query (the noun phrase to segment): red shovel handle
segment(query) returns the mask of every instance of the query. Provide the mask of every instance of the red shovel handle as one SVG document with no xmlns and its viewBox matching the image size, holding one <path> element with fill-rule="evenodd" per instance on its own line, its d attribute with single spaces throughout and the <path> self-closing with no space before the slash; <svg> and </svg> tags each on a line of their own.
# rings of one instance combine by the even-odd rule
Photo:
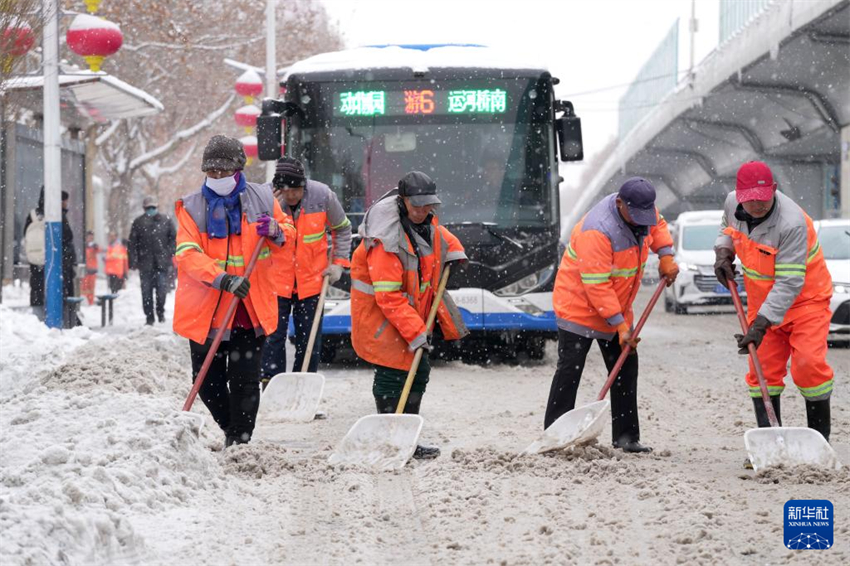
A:
<svg viewBox="0 0 850 566">
<path fill-rule="evenodd" d="M 748 343 L 748 350 L 751 358 L 759 384 L 760 390 L 768 418 L 771 427 L 779 427 L 780 425 L 776 416 L 770 397 L 763 371 L 758 357 L 756 348 L 753 343 Z M 729 288 L 741 327 L 743 333 L 746 334 L 749 328 L 737 288 L 737 283 L 732 279 L 727 279 L 727 287 Z"/>
<path fill-rule="evenodd" d="M 234 294 L 227 309 L 222 326 L 218 329 L 202 366 L 196 378 L 192 388 L 183 406 L 183 411 L 190 411 L 196 397 L 203 383 L 223 337 L 225 330 L 229 327 L 236 310 L 240 298 Z M 246 279 L 250 277 L 258 258 L 265 243 L 266 237 L 259 238 L 252 255 L 243 275 Z"/>
<path fill-rule="evenodd" d="M 609 375 L 607 380 L 597 398 L 597 401 L 602 401 L 606 396 L 614 381 L 618 375 L 628 356 L 631 351 L 631 347 L 625 344 L 615 365 Z M 667 279 L 662 277 L 660 282 L 649 302 L 645 308 L 633 332 L 632 337 L 637 338 L 651 312 L 661 295 L 667 283 Z"/>
</svg>

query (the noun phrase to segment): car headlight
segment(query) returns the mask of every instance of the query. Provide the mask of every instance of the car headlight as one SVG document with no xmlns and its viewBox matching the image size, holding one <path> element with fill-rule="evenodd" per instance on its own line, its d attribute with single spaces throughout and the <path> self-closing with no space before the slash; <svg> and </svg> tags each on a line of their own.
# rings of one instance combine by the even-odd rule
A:
<svg viewBox="0 0 850 566">
<path fill-rule="evenodd" d="M 685 262 L 679 262 L 678 265 L 680 271 L 690 271 L 697 272 L 699 271 L 699 267 L 695 264 L 693 264 Z"/>
<path fill-rule="evenodd" d="M 554 273 L 554 266 L 548 266 L 542 270 L 524 277 L 518 281 L 494 291 L 497 296 L 516 296 L 524 294 L 542 285 L 548 281 Z"/>
<path fill-rule="evenodd" d="M 846 283 L 834 283 L 833 286 L 834 293 L 839 294 L 846 294 L 850 293 L 850 284 Z"/>
</svg>

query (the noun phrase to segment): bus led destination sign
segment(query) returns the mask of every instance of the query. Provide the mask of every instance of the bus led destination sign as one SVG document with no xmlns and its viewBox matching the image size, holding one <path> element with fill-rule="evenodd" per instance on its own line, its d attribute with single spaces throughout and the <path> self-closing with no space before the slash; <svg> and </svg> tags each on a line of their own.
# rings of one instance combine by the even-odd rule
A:
<svg viewBox="0 0 850 566">
<path fill-rule="evenodd" d="M 507 92 L 502 89 L 483 89 L 439 90 L 427 89 L 415 90 L 409 89 L 401 91 L 376 91 L 372 90 L 346 91 L 336 93 L 334 103 L 334 114 L 338 116 L 359 117 L 420 115 L 501 114 L 507 112 L 508 100 Z"/>
</svg>

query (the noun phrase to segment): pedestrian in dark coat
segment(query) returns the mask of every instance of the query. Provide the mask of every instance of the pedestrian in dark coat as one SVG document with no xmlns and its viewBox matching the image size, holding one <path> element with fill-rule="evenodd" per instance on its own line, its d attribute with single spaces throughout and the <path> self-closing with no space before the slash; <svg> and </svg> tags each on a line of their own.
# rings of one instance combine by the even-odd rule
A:
<svg viewBox="0 0 850 566">
<path fill-rule="evenodd" d="M 154 323 L 154 306 L 159 323 L 165 321 L 165 301 L 168 290 L 168 280 L 175 248 L 176 234 L 174 225 L 170 218 L 158 212 L 158 203 L 154 197 L 146 197 L 143 202 L 145 213 L 134 220 L 131 229 L 128 248 L 129 256 L 129 269 L 138 269 L 140 277 L 143 307 L 146 318 L 146 324 L 150 325 Z M 154 303 L 154 290 L 157 298 Z"/>
</svg>

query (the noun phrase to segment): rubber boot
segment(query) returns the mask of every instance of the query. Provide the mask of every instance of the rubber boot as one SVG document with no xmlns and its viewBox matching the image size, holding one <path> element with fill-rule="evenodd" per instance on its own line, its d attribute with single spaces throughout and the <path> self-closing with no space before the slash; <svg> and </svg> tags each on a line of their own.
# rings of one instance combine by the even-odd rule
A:
<svg viewBox="0 0 850 566">
<path fill-rule="evenodd" d="M 808 427 L 813 429 L 821 433 L 825 439 L 829 442 L 831 427 L 831 422 L 830 399 L 828 398 L 823 400 L 813 401 L 806 400 L 807 421 Z"/>
<path fill-rule="evenodd" d="M 768 428 L 771 426 L 767 415 L 764 402 L 761 396 L 756 397 L 752 397 L 756 418 L 758 428 Z M 777 419 L 781 427 L 781 410 L 780 395 L 775 395 L 770 397 Z M 744 463 L 744 468 L 750 470 L 754 469 L 748 456 Z"/>
</svg>

